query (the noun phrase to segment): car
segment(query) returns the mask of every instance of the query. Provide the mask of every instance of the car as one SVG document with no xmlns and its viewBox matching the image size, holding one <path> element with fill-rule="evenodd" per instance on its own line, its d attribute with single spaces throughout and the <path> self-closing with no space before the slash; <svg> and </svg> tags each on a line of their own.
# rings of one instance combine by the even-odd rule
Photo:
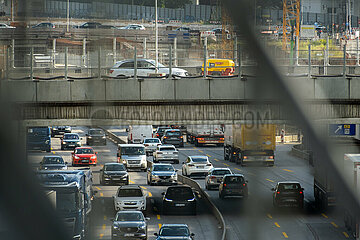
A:
<svg viewBox="0 0 360 240">
<path fill-rule="evenodd" d="M 187 224 L 163 224 L 159 230 L 159 233 L 155 233 L 153 234 L 157 237 L 156 240 L 176 239 L 187 240 L 193 240 L 195 235 L 194 233 L 191 233 L 189 229 Z"/>
<path fill-rule="evenodd" d="M 92 29 L 101 28 L 101 25 L 103 24 L 96 22 L 86 22 L 82 24 L 77 26 L 74 26 L 74 28 L 88 29 Z"/>
<path fill-rule="evenodd" d="M 138 24 L 130 24 L 128 25 L 123 27 L 117 28 L 120 29 L 135 30 L 143 30 L 147 29 L 142 25 Z"/>
<path fill-rule="evenodd" d="M 151 168 L 148 169 L 147 174 L 147 183 L 148 185 L 152 185 L 157 184 L 157 185 L 161 184 L 165 184 L 176 185 L 178 182 L 177 170 L 170 164 L 153 164 Z"/>
<path fill-rule="evenodd" d="M 31 27 L 32 28 L 42 28 L 42 29 L 46 28 L 51 29 L 55 28 L 55 25 L 53 23 L 47 22 L 42 22 L 44 23 L 39 23 Z"/>
<path fill-rule="evenodd" d="M 302 188 L 299 182 L 295 181 L 284 181 L 282 182 L 278 182 L 275 187 L 275 188 L 270 189 L 274 192 L 273 195 L 273 203 L 274 207 L 291 207 L 296 206 L 301 209 L 303 208 L 304 204 L 304 188 Z"/>
<path fill-rule="evenodd" d="M 155 138 L 147 138 L 143 140 L 143 143 L 145 147 L 146 155 L 151 155 L 149 156 L 153 155 L 153 152 L 155 152 L 157 148 L 157 146 L 160 146 L 162 144 L 160 140 L 161 139 Z"/>
<path fill-rule="evenodd" d="M 208 190 L 215 188 L 218 188 L 222 180 L 224 175 L 228 174 L 232 174 L 232 171 L 228 168 L 212 168 L 208 173 L 205 179 L 205 188 Z"/>
<path fill-rule="evenodd" d="M 133 59 L 127 59 L 129 60 L 118 61 L 110 70 L 110 77 L 129 77 L 134 76 L 134 70 L 135 68 Z M 149 59 L 138 59 L 137 62 L 137 76 L 141 77 L 141 76 L 145 77 L 151 75 L 151 74 L 155 74 L 156 66 L 155 60 Z M 179 68 L 172 68 L 172 75 L 179 76 L 188 76 L 188 72 L 186 70 Z M 169 67 L 167 67 L 160 63 L 158 63 L 158 73 L 164 75 L 169 74 Z"/>
<path fill-rule="evenodd" d="M 103 144 L 101 145 L 106 145 L 106 135 L 102 129 L 98 129 L 92 128 L 93 129 L 89 129 L 88 133 L 86 135 L 86 145 L 94 145 L 96 143 Z"/>
<path fill-rule="evenodd" d="M 118 188 L 116 195 L 113 196 L 114 200 L 114 207 L 116 211 L 131 210 L 145 211 L 146 209 L 146 196 L 141 187 L 137 185 L 126 185 Z"/>
<path fill-rule="evenodd" d="M 123 164 L 119 163 L 105 163 L 103 167 L 100 170 L 99 179 L 100 177 L 100 183 L 101 185 L 110 184 L 123 184 L 128 185 L 129 183 L 129 176 L 126 168 Z"/>
<path fill-rule="evenodd" d="M 4 23 L 0 23 L 0 29 L 14 29 L 17 27 L 11 26 L 9 25 Z"/>
<path fill-rule="evenodd" d="M 138 169 L 143 171 L 146 172 L 147 168 L 147 162 L 145 150 L 145 146 L 141 144 L 118 144 L 118 150 L 117 155 L 118 159 L 118 163 L 122 163 L 125 165 L 128 170 L 133 169 Z"/>
<path fill-rule="evenodd" d="M 153 137 L 155 137 L 161 139 L 165 131 L 169 129 L 173 129 L 171 127 L 165 126 L 161 126 L 157 128 L 155 132 Z"/>
<path fill-rule="evenodd" d="M 181 130 L 177 129 L 167 129 L 169 130 L 165 130 L 164 134 L 161 139 L 162 143 L 165 144 L 171 144 L 180 147 L 184 147 L 184 145 L 183 136 Z"/>
<path fill-rule="evenodd" d="M 210 31 L 214 32 L 216 35 L 221 34 L 222 34 L 223 30 L 222 28 L 215 28 Z M 229 31 L 225 29 L 225 33 L 227 34 L 231 33 Z"/>
<path fill-rule="evenodd" d="M 161 146 L 157 146 L 157 148 L 155 152 L 153 154 L 153 162 L 156 163 L 161 162 L 170 161 L 177 164 L 179 163 L 179 154 L 175 146 L 171 145 L 159 145 Z"/>
<path fill-rule="evenodd" d="M 71 126 L 54 126 L 52 127 L 51 128 L 51 137 L 54 137 L 58 135 L 62 135 L 61 136 L 65 134 L 66 133 L 71 133 L 72 131 L 72 130 Z"/>
<path fill-rule="evenodd" d="M 118 211 L 112 224 L 111 233 L 111 238 L 112 240 L 135 239 L 133 238 L 140 239 L 147 239 L 147 222 L 151 218 L 145 218 L 141 211 Z"/>
<path fill-rule="evenodd" d="M 247 185 L 248 181 L 246 180 L 245 179 L 244 175 L 240 174 L 227 174 L 223 177 L 222 181 L 219 186 L 219 198 L 223 199 L 228 196 L 243 197 L 245 200 L 248 196 L 248 189 Z"/>
<path fill-rule="evenodd" d="M 40 163 L 39 170 L 66 170 L 67 168 L 67 162 L 65 162 L 61 156 L 53 155 L 49 155 L 51 156 L 44 156 L 41 162 Z"/>
<path fill-rule="evenodd" d="M 81 140 L 80 136 L 76 133 L 65 133 L 63 137 L 61 137 L 61 150 L 69 149 L 73 148 L 72 149 L 77 147 L 81 147 Z"/>
<path fill-rule="evenodd" d="M 85 165 L 91 165 L 96 166 L 97 164 L 97 152 L 94 151 L 93 148 L 89 147 L 76 147 L 72 153 L 72 166 Z"/>
<path fill-rule="evenodd" d="M 162 193 L 163 197 L 162 206 L 162 210 L 163 214 L 176 214 L 183 213 L 187 214 L 196 215 L 196 208 L 197 202 L 196 197 L 191 187 L 189 186 L 183 185 L 179 185 L 177 186 L 171 186 L 167 188 L 166 192 Z"/>
<path fill-rule="evenodd" d="M 182 175 L 190 177 L 195 176 L 206 176 L 209 171 L 213 168 L 213 166 L 210 162 L 207 156 L 203 156 L 199 155 L 201 156 L 188 156 L 185 162 L 183 162 L 182 171 Z"/>
</svg>

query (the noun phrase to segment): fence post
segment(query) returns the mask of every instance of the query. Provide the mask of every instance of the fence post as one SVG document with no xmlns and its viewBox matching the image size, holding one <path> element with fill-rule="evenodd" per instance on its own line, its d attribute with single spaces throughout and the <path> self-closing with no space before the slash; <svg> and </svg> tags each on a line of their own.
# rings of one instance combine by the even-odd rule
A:
<svg viewBox="0 0 360 240">
<path fill-rule="evenodd" d="M 143 43 L 143 56 L 146 60 L 147 56 L 147 39 L 145 36 Z"/>
<path fill-rule="evenodd" d="M 309 44 L 308 47 L 308 75 L 310 78 L 311 74 L 311 44 Z"/>
<path fill-rule="evenodd" d="M 234 39 L 233 57 L 233 59 L 236 67 L 237 61 L 237 51 L 238 51 L 237 47 L 238 43 L 237 45 L 237 40 L 238 40 L 236 36 Z"/>
<path fill-rule="evenodd" d="M 11 46 L 12 51 L 11 58 L 11 68 L 15 68 L 15 40 L 13 37 Z"/>
<path fill-rule="evenodd" d="M 68 47 L 66 47 L 65 50 L 65 80 L 68 80 Z"/>
<path fill-rule="evenodd" d="M 8 80 L 9 76 L 9 62 L 10 52 L 10 48 L 7 48 L 6 57 L 6 66 L 5 79 Z"/>
<path fill-rule="evenodd" d="M 34 52 L 33 54 L 34 49 L 32 46 L 30 54 L 30 80 L 33 81 L 33 66 L 34 58 L 33 60 L 34 56 Z"/>
<path fill-rule="evenodd" d="M 359 56 L 359 37 L 357 37 L 357 64 L 355 65 L 359 66 L 359 59 L 360 61 Z"/>
<path fill-rule="evenodd" d="M 177 53 L 177 37 L 175 37 L 174 40 L 174 66 L 177 67 L 178 66 Z"/>
<path fill-rule="evenodd" d="M 241 48 L 240 44 L 238 44 L 237 49 L 238 49 L 237 51 L 238 67 L 238 73 L 240 78 L 241 78 L 242 70 L 241 63 L 242 65 L 241 56 Z"/>
<path fill-rule="evenodd" d="M 138 67 L 137 64 L 137 48 L 135 45 L 134 52 L 134 79 L 137 80 L 137 71 Z"/>
<path fill-rule="evenodd" d="M 99 46 L 98 51 L 98 77 L 100 81 L 101 79 L 101 46 Z"/>
<path fill-rule="evenodd" d="M 53 41 L 52 57 L 52 62 L 53 74 L 55 71 L 56 61 L 55 57 L 56 59 L 56 38 L 54 38 Z"/>
<path fill-rule="evenodd" d="M 173 63 L 172 54 L 172 47 L 170 44 L 169 49 L 169 73 L 168 78 L 171 79 L 172 77 L 172 61 Z"/>
<path fill-rule="evenodd" d="M 83 67 L 86 67 L 86 38 L 83 39 L 82 48 L 82 55 L 83 61 L 82 63 Z"/>
<path fill-rule="evenodd" d="M 117 41 L 115 36 L 113 39 L 113 64 L 117 63 L 116 62 L 117 54 L 116 56 L 117 45 Z"/>
<path fill-rule="evenodd" d="M 296 58 L 295 65 L 298 66 L 299 64 L 299 38 L 300 37 L 296 36 Z"/>
<path fill-rule="evenodd" d="M 344 44 L 343 53 L 343 76 L 346 76 L 346 44 Z"/>
<path fill-rule="evenodd" d="M 207 37 L 205 37 L 204 40 L 204 63 L 203 72 L 203 76 L 206 80 L 207 74 Z"/>
</svg>

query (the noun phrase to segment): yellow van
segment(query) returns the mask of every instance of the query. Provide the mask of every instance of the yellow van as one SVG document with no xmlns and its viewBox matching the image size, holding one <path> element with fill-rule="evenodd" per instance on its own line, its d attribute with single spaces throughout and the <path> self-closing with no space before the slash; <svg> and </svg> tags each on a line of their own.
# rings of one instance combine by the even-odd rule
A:
<svg viewBox="0 0 360 240">
<path fill-rule="evenodd" d="M 229 59 L 208 59 L 207 62 L 207 75 L 225 76 L 229 76 L 234 75 L 235 71 L 235 64 L 233 60 Z M 202 75 L 204 72 L 204 65 L 202 65 Z"/>
</svg>

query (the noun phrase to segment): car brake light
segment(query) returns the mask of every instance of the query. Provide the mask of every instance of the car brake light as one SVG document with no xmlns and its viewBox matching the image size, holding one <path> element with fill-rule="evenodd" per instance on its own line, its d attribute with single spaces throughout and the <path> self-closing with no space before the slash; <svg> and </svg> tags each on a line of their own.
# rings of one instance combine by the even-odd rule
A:
<svg viewBox="0 0 360 240">
<path fill-rule="evenodd" d="M 156 145 L 159 146 L 163 144 L 159 143 Z"/>
<path fill-rule="evenodd" d="M 220 140 L 224 140 L 224 138 L 220 138 Z"/>
<path fill-rule="evenodd" d="M 156 136 L 159 137 L 159 134 L 157 132 Z"/>
<path fill-rule="evenodd" d="M 209 163 L 205 166 L 213 166 L 211 165 L 213 164 Z"/>
<path fill-rule="evenodd" d="M 274 156 L 269 156 L 269 159 L 274 159 Z"/>
<path fill-rule="evenodd" d="M 204 138 L 196 138 L 199 140 L 204 140 Z"/>
<path fill-rule="evenodd" d="M 110 74 L 112 74 L 114 71 L 115 70 L 110 70 Z"/>
<path fill-rule="evenodd" d="M 226 187 L 226 184 L 223 184 L 224 187 Z"/>
<path fill-rule="evenodd" d="M 215 176 L 211 176 L 210 179 L 216 179 L 216 177 Z"/>
<path fill-rule="evenodd" d="M 145 147 L 148 147 L 150 145 L 148 144 L 144 144 Z"/>
<path fill-rule="evenodd" d="M 247 159 L 249 157 L 245 156 L 244 155 L 243 159 Z"/>
<path fill-rule="evenodd" d="M 243 185 L 244 186 L 246 186 L 245 182 Z"/>
<path fill-rule="evenodd" d="M 180 138 L 183 138 L 183 136 L 180 136 Z"/>
<path fill-rule="evenodd" d="M 193 164 L 188 164 L 189 167 L 193 167 L 195 165 Z"/>
<path fill-rule="evenodd" d="M 301 191 L 298 193 L 303 194 L 303 192 Z"/>
<path fill-rule="evenodd" d="M 280 194 L 280 191 L 277 191 L 277 194 Z"/>
<path fill-rule="evenodd" d="M 235 155 L 236 153 L 237 152 L 232 153 Z"/>
</svg>

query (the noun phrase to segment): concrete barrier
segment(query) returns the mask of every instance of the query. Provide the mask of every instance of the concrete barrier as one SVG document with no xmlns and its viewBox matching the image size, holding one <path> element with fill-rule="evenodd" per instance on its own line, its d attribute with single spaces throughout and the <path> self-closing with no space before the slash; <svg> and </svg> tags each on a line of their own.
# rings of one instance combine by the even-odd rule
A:
<svg viewBox="0 0 360 240">
<path fill-rule="evenodd" d="M 309 161 L 310 166 L 311 165 L 313 165 L 313 160 L 311 152 L 299 149 L 299 147 L 301 144 L 297 145 L 294 145 L 291 150 L 291 153 L 292 155 L 308 161 Z"/>
<path fill-rule="evenodd" d="M 193 180 L 187 177 L 180 175 L 178 175 L 178 181 L 184 184 L 188 185 L 198 191 L 202 199 L 205 201 L 212 213 L 218 221 L 220 225 L 222 232 L 221 236 L 221 240 L 225 240 L 226 238 L 226 224 L 224 219 L 221 213 L 214 204 L 209 197 L 196 181 Z M 112 139 L 115 143 L 119 144 L 126 143 L 117 136 L 111 132 L 105 129 L 100 127 L 102 129 L 106 132 L 108 138 Z M 149 161 L 147 161 L 147 168 L 151 167 L 153 162 Z"/>
</svg>

